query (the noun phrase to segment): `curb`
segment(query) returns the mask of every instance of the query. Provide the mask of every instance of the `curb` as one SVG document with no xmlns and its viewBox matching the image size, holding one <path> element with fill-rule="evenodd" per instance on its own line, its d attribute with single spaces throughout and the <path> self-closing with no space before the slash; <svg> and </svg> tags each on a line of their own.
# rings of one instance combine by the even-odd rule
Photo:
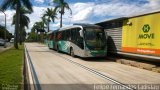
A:
<svg viewBox="0 0 160 90">
<path fill-rule="evenodd" d="M 26 45 L 24 45 L 25 53 L 25 57 L 24 61 L 25 59 L 24 64 L 24 90 L 41 90 L 41 89 L 38 78 L 37 79 L 37 74 L 36 73 L 33 65 L 31 60 L 30 56 L 26 47 Z"/>
</svg>

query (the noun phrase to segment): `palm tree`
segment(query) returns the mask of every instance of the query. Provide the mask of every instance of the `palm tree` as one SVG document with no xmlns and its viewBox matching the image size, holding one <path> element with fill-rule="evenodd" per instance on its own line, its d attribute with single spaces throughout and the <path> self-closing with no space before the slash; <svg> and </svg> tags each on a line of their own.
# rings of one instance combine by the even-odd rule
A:
<svg viewBox="0 0 160 90">
<path fill-rule="evenodd" d="M 68 3 L 67 3 L 63 0 L 53 0 L 54 3 L 56 3 L 55 11 L 60 13 L 60 27 L 62 27 L 62 14 L 63 16 L 65 12 L 65 8 L 66 9 L 70 10 L 71 15 L 72 13 L 72 11 L 69 6 Z"/>
<path fill-rule="evenodd" d="M 20 44 L 22 44 L 22 32 L 26 31 L 25 30 L 25 27 L 28 28 L 28 23 L 29 25 L 30 21 L 29 17 L 24 14 L 29 14 L 32 12 L 23 7 L 21 7 L 20 10 L 20 22 L 19 25 L 20 27 L 19 31 L 20 29 L 19 33 L 19 37 L 20 35 L 19 40 Z M 13 18 L 12 25 L 14 25 L 16 20 L 16 14 L 14 14 Z"/>
<path fill-rule="evenodd" d="M 43 41 L 43 33 L 45 32 L 44 27 L 45 29 L 44 24 L 44 22 L 42 21 L 38 22 L 37 22 L 33 25 L 32 30 L 34 33 L 36 30 L 37 33 L 37 37 L 38 35 L 39 37 L 38 32 L 40 32 L 40 40 Z"/>
<path fill-rule="evenodd" d="M 49 31 L 49 24 L 51 20 L 54 22 L 54 20 L 56 17 L 56 15 L 54 9 L 50 8 L 52 9 L 48 8 L 47 9 L 44 14 L 43 16 L 44 18 L 47 17 L 48 24 L 47 22 L 48 28 L 48 33 Z"/>
<path fill-rule="evenodd" d="M 35 22 L 35 23 L 32 28 L 31 31 L 32 32 L 36 33 L 41 32 L 45 32 L 44 28 L 45 28 L 44 26 L 44 22 L 42 21 L 38 22 Z"/>
<path fill-rule="evenodd" d="M 36 22 L 33 27 L 34 27 L 34 29 L 38 32 L 44 32 L 45 31 L 44 28 L 44 24 L 41 20 L 40 22 Z"/>
<path fill-rule="evenodd" d="M 43 28 L 45 31 L 45 26 L 47 25 L 47 21 L 46 18 L 42 16 L 41 19 L 43 23 Z"/>
<path fill-rule="evenodd" d="M 27 36 L 26 30 L 27 29 L 23 28 L 21 30 L 21 40 L 20 44 L 26 40 L 26 34 Z"/>
<path fill-rule="evenodd" d="M 18 48 L 18 35 L 19 29 L 20 15 L 20 8 L 22 5 L 28 9 L 28 10 L 33 11 L 32 9 L 32 5 L 29 0 L 3 0 L 2 5 L 0 5 L 2 10 L 5 10 L 10 7 L 12 9 L 16 9 L 16 14 L 15 18 L 16 16 L 15 27 L 15 37 L 14 46 L 17 50 Z"/>
</svg>

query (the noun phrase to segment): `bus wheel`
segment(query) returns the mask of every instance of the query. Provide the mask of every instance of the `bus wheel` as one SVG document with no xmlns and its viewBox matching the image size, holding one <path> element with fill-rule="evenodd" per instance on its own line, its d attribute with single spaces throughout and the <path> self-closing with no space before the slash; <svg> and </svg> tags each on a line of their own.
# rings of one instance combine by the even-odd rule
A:
<svg viewBox="0 0 160 90">
<path fill-rule="evenodd" d="M 74 53 L 73 49 L 71 47 L 70 52 L 70 54 L 73 58 L 75 56 Z"/>
</svg>

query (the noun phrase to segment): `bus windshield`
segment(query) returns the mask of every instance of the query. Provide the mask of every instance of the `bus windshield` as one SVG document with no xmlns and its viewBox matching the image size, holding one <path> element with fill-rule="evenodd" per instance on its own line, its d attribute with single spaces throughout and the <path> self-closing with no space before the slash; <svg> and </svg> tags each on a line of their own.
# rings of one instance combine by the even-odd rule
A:
<svg viewBox="0 0 160 90">
<path fill-rule="evenodd" d="M 103 50 L 105 48 L 106 44 L 106 39 L 105 34 L 103 30 L 104 29 L 96 28 L 85 28 L 85 36 L 86 46 L 91 50 Z"/>
</svg>

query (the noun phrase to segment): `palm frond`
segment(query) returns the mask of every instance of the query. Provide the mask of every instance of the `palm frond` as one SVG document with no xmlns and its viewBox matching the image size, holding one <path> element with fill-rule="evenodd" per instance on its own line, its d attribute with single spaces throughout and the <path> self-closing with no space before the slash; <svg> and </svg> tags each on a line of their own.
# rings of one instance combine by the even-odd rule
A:
<svg viewBox="0 0 160 90">
<path fill-rule="evenodd" d="M 24 14 L 27 14 L 31 12 L 29 11 L 25 8 L 24 7 L 20 7 L 20 24 L 19 24 L 23 29 L 24 27 L 28 28 L 28 23 L 29 25 L 30 21 L 29 17 Z M 16 22 L 16 14 L 14 14 L 12 22 L 12 24 L 13 26 Z"/>
<path fill-rule="evenodd" d="M 5 10 L 9 7 L 14 4 L 15 5 L 13 0 L 3 0 L 3 2 L 0 6 L 0 9 Z"/>
<path fill-rule="evenodd" d="M 49 8 L 47 8 L 47 9 L 43 15 L 43 17 L 47 17 L 49 19 L 47 19 L 50 23 L 50 18 L 54 23 L 54 20 L 56 17 L 55 9 Z"/>
<path fill-rule="evenodd" d="M 32 5 L 30 1 L 31 0 L 21 0 L 23 4 L 26 8 L 32 12 L 33 12 Z"/>
<path fill-rule="evenodd" d="M 69 3 L 64 2 L 64 7 L 69 10 L 70 10 L 70 14 L 72 15 L 72 11 L 68 4 Z"/>
<path fill-rule="evenodd" d="M 60 0 L 53 0 L 54 3 L 60 3 Z"/>
</svg>

